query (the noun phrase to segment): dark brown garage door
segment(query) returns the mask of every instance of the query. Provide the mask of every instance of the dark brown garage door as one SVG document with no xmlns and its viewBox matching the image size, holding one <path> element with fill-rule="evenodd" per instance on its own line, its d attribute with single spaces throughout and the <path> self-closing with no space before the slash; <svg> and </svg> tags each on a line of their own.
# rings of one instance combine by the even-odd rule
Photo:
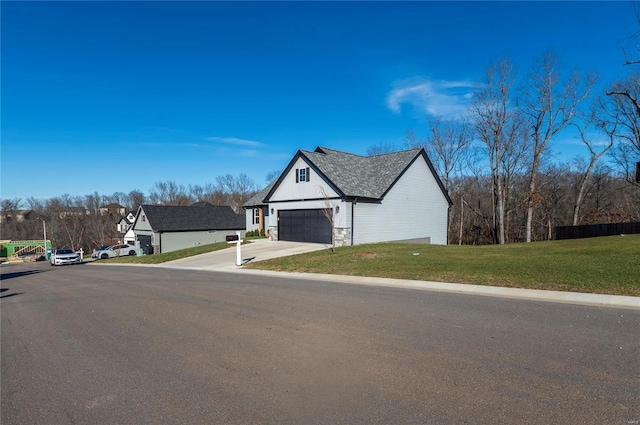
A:
<svg viewBox="0 0 640 425">
<path fill-rule="evenodd" d="M 278 212 L 278 240 L 289 241 L 331 244 L 331 227 L 329 222 L 320 209 L 314 209 L 310 210 L 282 210 Z"/>
</svg>

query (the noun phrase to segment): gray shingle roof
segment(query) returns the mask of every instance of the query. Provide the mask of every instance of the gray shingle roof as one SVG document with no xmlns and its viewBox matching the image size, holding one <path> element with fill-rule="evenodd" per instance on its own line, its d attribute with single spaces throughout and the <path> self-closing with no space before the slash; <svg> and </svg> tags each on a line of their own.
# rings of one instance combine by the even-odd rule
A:
<svg viewBox="0 0 640 425">
<path fill-rule="evenodd" d="M 245 216 L 236 214 L 230 206 L 173 206 L 141 205 L 153 230 L 157 232 L 162 231 L 193 231 L 216 230 L 240 230 L 246 228 Z"/>
<path fill-rule="evenodd" d="M 277 180 L 275 180 L 262 190 L 257 193 L 244 204 L 243 205 L 245 208 L 254 206 L 265 205 L 264 199 L 271 190 Z"/>
<path fill-rule="evenodd" d="M 302 157 L 328 180 L 343 196 L 353 198 L 368 198 L 378 200 L 383 198 L 386 193 L 408 167 L 418 156 L 423 155 L 427 163 L 447 200 L 451 205 L 451 201 L 434 168 L 423 149 L 419 148 L 371 156 L 362 156 L 321 147 L 312 152 L 300 150 L 292 160 L 280 178 L 258 193 L 242 206 L 247 207 L 265 205 L 265 201 L 273 190 L 275 184 L 279 183 L 285 174 L 289 172 L 292 165 L 298 157 Z"/>
<path fill-rule="evenodd" d="M 319 147 L 313 152 L 301 151 L 302 155 L 309 159 L 345 196 L 381 199 L 389 188 L 416 157 L 422 149 L 415 149 L 372 156 L 362 156 Z"/>
</svg>

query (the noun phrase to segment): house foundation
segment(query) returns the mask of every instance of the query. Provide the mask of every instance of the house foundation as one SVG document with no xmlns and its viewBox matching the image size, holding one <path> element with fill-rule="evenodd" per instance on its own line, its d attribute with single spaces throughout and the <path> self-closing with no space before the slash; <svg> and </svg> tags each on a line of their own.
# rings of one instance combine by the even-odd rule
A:
<svg viewBox="0 0 640 425">
<path fill-rule="evenodd" d="M 351 228 L 335 228 L 334 230 L 335 246 L 337 247 L 346 246 L 350 246 L 352 243 L 351 232 Z"/>
</svg>

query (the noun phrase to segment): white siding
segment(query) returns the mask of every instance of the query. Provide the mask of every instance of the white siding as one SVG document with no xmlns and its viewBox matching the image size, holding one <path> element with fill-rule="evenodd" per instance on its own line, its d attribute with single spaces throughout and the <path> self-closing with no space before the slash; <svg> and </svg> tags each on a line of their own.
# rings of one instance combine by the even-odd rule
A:
<svg viewBox="0 0 640 425">
<path fill-rule="evenodd" d="M 423 158 L 419 157 L 401 177 L 383 199 L 381 204 L 359 203 L 354 204 L 354 225 L 352 237 L 355 244 L 423 238 L 431 238 L 431 244 L 447 244 L 448 203 L 432 173 Z"/>
<path fill-rule="evenodd" d="M 349 228 L 351 228 L 352 224 L 352 202 L 343 202 L 341 205 L 341 210 L 345 209 L 344 210 L 344 222 L 342 227 Z"/>
<path fill-rule="evenodd" d="M 253 219 L 255 211 L 254 208 L 247 208 L 245 213 L 246 219 L 246 231 L 250 231 L 257 230 L 259 225 L 258 223 L 254 224 L 253 223 Z"/>
<path fill-rule="evenodd" d="M 306 199 L 319 199 L 327 197 L 330 198 L 338 196 L 334 190 L 330 188 L 328 184 L 317 174 L 310 168 L 310 177 L 308 182 L 302 182 L 296 183 L 296 169 L 309 167 L 309 165 L 300 157 L 289 172 L 285 176 L 270 198 L 270 202 L 277 201 L 303 200 Z"/>
<path fill-rule="evenodd" d="M 139 215 L 136 220 L 134 230 L 148 230 L 148 231 L 152 230 L 146 214 L 143 209 L 141 209 Z"/>
<path fill-rule="evenodd" d="M 134 246 L 136 237 L 134 232 L 133 229 L 129 229 L 124 236 L 123 241 L 124 239 L 124 243 L 128 243 Z"/>
</svg>

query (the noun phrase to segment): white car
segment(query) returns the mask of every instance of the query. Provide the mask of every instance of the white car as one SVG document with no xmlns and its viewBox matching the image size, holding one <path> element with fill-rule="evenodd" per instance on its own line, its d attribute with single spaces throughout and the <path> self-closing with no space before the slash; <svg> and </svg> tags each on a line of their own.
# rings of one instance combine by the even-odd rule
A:
<svg viewBox="0 0 640 425">
<path fill-rule="evenodd" d="M 82 263 L 80 256 L 80 254 L 71 249 L 56 249 L 50 258 L 50 262 L 51 266 L 55 266 L 69 264 L 78 264 Z"/>
<path fill-rule="evenodd" d="M 95 259 L 105 259 L 118 257 L 123 256 L 133 256 L 137 255 L 136 251 L 136 247 L 131 245 L 125 244 L 117 244 L 105 248 L 103 247 L 99 250 L 93 253 L 92 253 L 91 257 Z"/>
</svg>

